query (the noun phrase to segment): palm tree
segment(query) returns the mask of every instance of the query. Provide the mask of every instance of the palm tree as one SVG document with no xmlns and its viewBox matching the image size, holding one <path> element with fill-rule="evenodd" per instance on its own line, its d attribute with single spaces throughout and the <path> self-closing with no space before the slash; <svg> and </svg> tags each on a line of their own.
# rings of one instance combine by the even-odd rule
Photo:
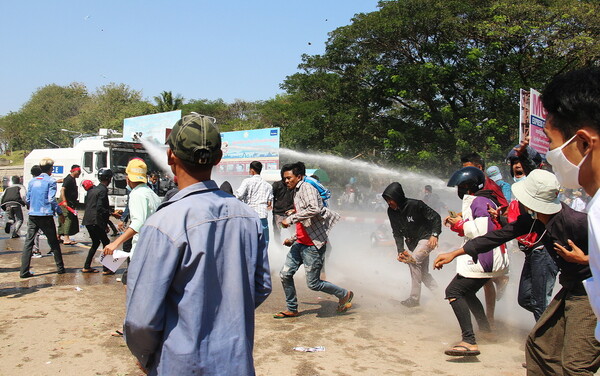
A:
<svg viewBox="0 0 600 376">
<path fill-rule="evenodd" d="M 171 91 L 163 91 L 159 96 L 155 96 L 153 101 L 157 102 L 155 106 L 158 112 L 162 112 L 173 111 L 178 109 L 183 105 L 184 98 L 178 94 L 174 98 Z"/>
</svg>

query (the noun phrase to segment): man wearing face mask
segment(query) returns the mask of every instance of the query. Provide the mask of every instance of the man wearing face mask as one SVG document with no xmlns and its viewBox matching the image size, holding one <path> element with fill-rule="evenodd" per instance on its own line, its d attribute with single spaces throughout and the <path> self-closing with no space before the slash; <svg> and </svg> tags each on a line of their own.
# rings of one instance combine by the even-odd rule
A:
<svg viewBox="0 0 600 376">
<path fill-rule="evenodd" d="M 536 232 L 542 235 L 536 242 L 543 244 L 557 264 L 561 272 L 559 282 L 563 287 L 557 294 L 529 334 L 526 345 L 527 375 L 593 375 L 600 366 L 600 344 L 594 338 L 595 321 L 582 281 L 592 275 L 588 264 L 587 243 L 586 214 L 577 212 L 558 200 L 559 184 L 554 175 L 547 171 L 538 169 L 531 172 L 525 180 L 513 184 L 512 189 L 513 194 L 528 210 L 519 216 L 517 220 L 500 229 L 470 240 L 461 248 L 452 252 L 439 255 L 434 262 L 434 267 L 438 269 L 458 256 L 468 254 L 475 261 L 491 249 L 526 233 Z"/>
<path fill-rule="evenodd" d="M 162 200 L 147 186 L 147 167 L 145 162 L 139 158 L 135 158 L 128 162 L 126 170 L 126 177 L 128 186 L 132 188 L 128 199 L 129 217 L 131 222 L 123 234 L 104 248 L 104 254 L 112 254 L 116 248 L 127 240 L 132 239 L 132 246 L 129 257 L 132 258 L 138 238 L 138 234 L 142 226 L 148 217 L 155 212 Z"/>
<path fill-rule="evenodd" d="M 600 207 L 598 191 L 600 187 L 600 67 L 576 70 L 556 77 L 542 92 L 542 101 L 548 115 L 544 131 L 550 142 L 546 158 L 553 168 L 561 185 L 566 188 L 576 189 L 582 186 L 588 195 L 593 197 L 587 208 L 588 214 L 589 242 L 589 261 L 593 277 L 584 282 L 592 306 L 597 317 L 600 318 Z M 596 338 L 600 340 L 600 324 L 596 329 Z"/>
</svg>

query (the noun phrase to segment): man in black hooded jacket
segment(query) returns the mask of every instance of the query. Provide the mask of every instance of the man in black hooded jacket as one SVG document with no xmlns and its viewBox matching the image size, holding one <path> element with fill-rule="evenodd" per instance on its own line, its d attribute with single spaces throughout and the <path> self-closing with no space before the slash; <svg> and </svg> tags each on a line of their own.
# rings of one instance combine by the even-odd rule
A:
<svg viewBox="0 0 600 376">
<path fill-rule="evenodd" d="M 441 218 L 439 214 L 420 200 L 406 198 L 401 184 L 394 182 L 385 189 L 382 195 L 388 204 L 388 214 L 398 252 L 398 261 L 408 264 L 411 274 L 411 292 L 409 298 L 400 303 L 410 308 L 420 305 L 421 283 L 431 290 L 437 288 L 437 284 L 429 272 L 429 253 L 438 245 L 438 238 L 441 231 Z M 405 241 L 408 251 L 404 248 Z"/>
</svg>

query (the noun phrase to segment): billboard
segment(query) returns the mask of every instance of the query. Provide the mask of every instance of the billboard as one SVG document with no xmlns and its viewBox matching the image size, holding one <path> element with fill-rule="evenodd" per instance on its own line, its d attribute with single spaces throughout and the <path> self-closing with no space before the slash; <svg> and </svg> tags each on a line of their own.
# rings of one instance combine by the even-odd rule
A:
<svg viewBox="0 0 600 376">
<path fill-rule="evenodd" d="M 135 117 L 124 119 L 123 134 L 123 139 L 126 141 L 138 141 L 142 138 L 160 144 L 166 143 L 167 129 L 172 129 L 175 124 L 181 117 L 181 110 L 173 111 L 160 113 Z"/>
<path fill-rule="evenodd" d="M 531 88 L 530 93 L 529 129 L 529 145 L 534 149 L 544 156 L 549 151 L 549 141 L 544 132 L 543 131 L 545 125 L 547 113 L 541 102 L 541 96 L 539 92 Z"/>
<path fill-rule="evenodd" d="M 276 171 L 279 175 L 279 156 L 280 134 L 280 128 L 265 128 L 261 129 L 227 132 L 222 132 L 221 134 L 223 157 L 217 168 L 218 173 L 224 175 L 247 175 L 249 172 L 249 166 L 252 161 L 260 161 L 263 165 L 263 172 L 268 171 Z"/>
</svg>

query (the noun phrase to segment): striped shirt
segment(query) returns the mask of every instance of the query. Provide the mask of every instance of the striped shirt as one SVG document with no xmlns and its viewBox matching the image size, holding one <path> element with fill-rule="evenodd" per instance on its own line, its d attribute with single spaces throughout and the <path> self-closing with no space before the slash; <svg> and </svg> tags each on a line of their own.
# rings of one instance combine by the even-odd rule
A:
<svg viewBox="0 0 600 376">
<path fill-rule="evenodd" d="M 272 187 L 270 184 L 263 180 L 261 176 L 257 174 L 243 180 L 241 185 L 235 193 L 235 195 L 238 199 L 247 204 L 256 211 L 261 219 L 268 217 L 268 207 L 270 207 L 273 200 L 273 192 Z"/>
</svg>

